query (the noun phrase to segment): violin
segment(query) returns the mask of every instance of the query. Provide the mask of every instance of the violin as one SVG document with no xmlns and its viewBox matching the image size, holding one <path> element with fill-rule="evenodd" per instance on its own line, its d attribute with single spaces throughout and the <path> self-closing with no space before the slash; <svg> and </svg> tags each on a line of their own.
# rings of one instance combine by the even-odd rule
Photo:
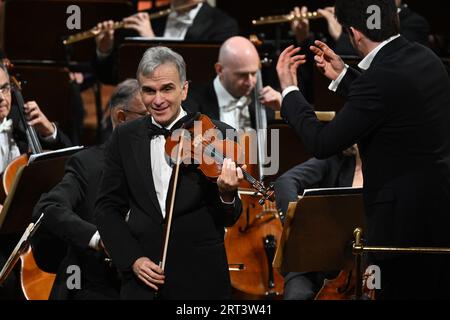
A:
<svg viewBox="0 0 450 320">
<path fill-rule="evenodd" d="M 238 143 L 228 139 L 221 139 L 222 133 L 214 124 L 210 118 L 203 114 L 198 114 L 195 119 L 188 124 L 183 125 L 182 130 L 175 130 L 171 138 L 166 139 L 165 148 L 166 154 L 176 163 L 177 156 L 179 152 L 178 148 L 182 139 L 184 147 L 181 152 L 179 161 L 186 164 L 197 164 L 200 171 L 207 177 L 215 181 L 220 176 L 223 162 L 226 157 L 232 160 L 241 168 L 245 180 L 261 195 L 260 204 L 264 204 L 266 200 L 274 201 L 274 192 L 272 187 L 266 187 L 263 182 L 256 179 L 239 164 L 243 162 L 243 153 Z"/>
</svg>

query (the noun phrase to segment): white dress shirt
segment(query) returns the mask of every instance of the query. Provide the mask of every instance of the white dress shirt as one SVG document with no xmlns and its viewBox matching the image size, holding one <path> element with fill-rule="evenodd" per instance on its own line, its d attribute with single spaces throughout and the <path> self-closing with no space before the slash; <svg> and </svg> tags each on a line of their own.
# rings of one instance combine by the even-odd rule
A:
<svg viewBox="0 0 450 320">
<path fill-rule="evenodd" d="M 13 138 L 13 124 L 11 119 L 4 118 L 0 125 L 0 173 L 4 173 L 3 172 L 11 161 L 20 156 L 20 152 L 18 147 L 16 143 Z"/>
<path fill-rule="evenodd" d="M 183 13 L 179 13 L 173 10 L 169 15 L 166 24 L 165 31 L 163 37 L 168 39 L 175 40 L 184 40 L 188 29 L 193 23 L 195 18 L 203 4 L 201 3 L 194 8 L 188 11 Z"/>
<path fill-rule="evenodd" d="M 170 180 L 172 173 L 172 166 L 169 159 L 165 153 L 165 144 L 166 140 L 164 136 L 153 136 L 150 143 L 151 161 L 151 169 L 156 193 L 163 217 L 166 215 L 166 201 Z M 175 123 L 187 114 L 180 105 L 181 111 L 175 120 L 169 125 L 166 128 L 170 130 Z M 152 117 L 152 123 L 161 128 L 161 126 L 155 122 Z"/>
<path fill-rule="evenodd" d="M 218 100 L 219 109 L 220 117 L 220 121 L 221 121 L 229 125 L 235 129 L 241 129 L 245 130 L 251 128 L 250 114 L 248 106 L 251 102 L 250 98 L 245 96 L 238 99 L 234 98 L 224 87 L 221 82 L 217 75 L 213 83 L 214 87 Z"/>
</svg>

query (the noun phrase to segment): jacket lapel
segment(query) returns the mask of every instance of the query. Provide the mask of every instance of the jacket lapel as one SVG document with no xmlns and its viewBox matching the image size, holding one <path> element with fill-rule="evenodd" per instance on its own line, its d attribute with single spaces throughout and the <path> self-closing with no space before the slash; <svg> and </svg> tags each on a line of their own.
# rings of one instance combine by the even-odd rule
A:
<svg viewBox="0 0 450 320">
<path fill-rule="evenodd" d="M 156 212 L 157 212 L 160 219 L 162 222 L 163 217 L 156 193 L 151 168 L 150 140 L 148 133 L 148 129 L 150 121 L 150 117 L 146 117 L 141 123 L 142 127 L 136 131 L 136 133 L 131 141 L 134 159 L 135 161 L 138 173 L 138 179 L 141 179 L 145 187 L 146 191 Z"/>
</svg>

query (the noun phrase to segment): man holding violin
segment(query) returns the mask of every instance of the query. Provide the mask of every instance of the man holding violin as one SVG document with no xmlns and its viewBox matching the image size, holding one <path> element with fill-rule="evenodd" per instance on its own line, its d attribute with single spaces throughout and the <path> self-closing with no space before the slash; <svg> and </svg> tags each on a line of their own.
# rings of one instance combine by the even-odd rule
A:
<svg viewBox="0 0 450 320">
<path fill-rule="evenodd" d="M 123 277 L 121 295 L 122 299 L 153 299 L 158 291 L 158 297 L 164 299 L 226 299 L 231 297 L 231 288 L 224 244 L 224 228 L 233 224 L 241 214 L 241 204 L 237 194 L 238 186 L 243 177 L 241 169 L 229 159 L 225 159 L 216 184 L 198 170 L 197 165 L 182 166 L 176 180 L 174 165 L 165 153 L 165 135 L 197 118 L 195 114 L 188 114 L 181 105 L 186 98 L 188 90 L 184 59 L 179 55 L 166 47 L 155 47 L 147 50 L 140 63 L 137 74 L 143 101 L 151 116 L 142 118 L 119 127 L 114 132 L 106 152 L 106 160 L 100 193 L 96 205 L 98 230 L 107 250 Z M 170 230 L 166 229 L 173 180 L 178 181 Z M 160 265 L 165 232 L 169 232 L 166 268 L 162 270 Z M 214 125 L 223 133 L 230 127 L 215 120 Z M 124 218 L 130 208 L 127 223 Z"/>
</svg>

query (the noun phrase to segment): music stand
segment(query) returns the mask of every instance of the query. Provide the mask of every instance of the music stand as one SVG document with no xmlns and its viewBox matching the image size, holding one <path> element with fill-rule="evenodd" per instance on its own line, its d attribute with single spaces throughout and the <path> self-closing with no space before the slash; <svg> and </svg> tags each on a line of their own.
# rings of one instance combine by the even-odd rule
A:
<svg viewBox="0 0 450 320">
<path fill-rule="evenodd" d="M 280 243 L 278 247 L 274 261 L 274 267 L 279 269 L 281 273 L 294 272 L 332 271 L 341 269 L 352 261 L 351 246 L 355 228 L 365 225 L 362 189 L 358 188 L 338 188 L 336 189 L 323 189 L 307 190 L 297 203 L 293 202 L 289 206 Z"/>
<path fill-rule="evenodd" d="M 79 150 L 83 149 L 83 147 L 72 147 L 31 156 L 29 163 L 18 170 L 12 187 L 6 199 L 3 207 L 0 213 L 0 234 L 11 234 L 23 232 L 32 220 L 32 216 L 33 208 L 39 199 L 42 193 L 47 192 L 61 180 L 65 171 L 65 164 L 68 157 Z"/>
<path fill-rule="evenodd" d="M 31 238 L 34 234 L 40 225 L 42 221 L 44 214 L 41 214 L 38 220 L 34 223 L 30 223 L 23 234 L 10 256 L 2 268 L 0 272 L 0 287 L 5 282 L 21 255 L 25 253 L 28 247 Z"/>
</svg>

